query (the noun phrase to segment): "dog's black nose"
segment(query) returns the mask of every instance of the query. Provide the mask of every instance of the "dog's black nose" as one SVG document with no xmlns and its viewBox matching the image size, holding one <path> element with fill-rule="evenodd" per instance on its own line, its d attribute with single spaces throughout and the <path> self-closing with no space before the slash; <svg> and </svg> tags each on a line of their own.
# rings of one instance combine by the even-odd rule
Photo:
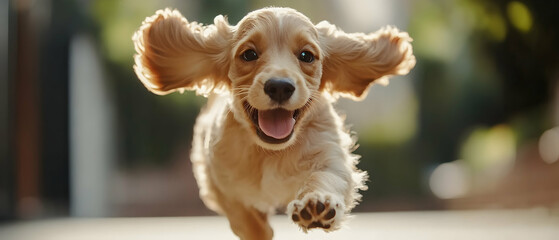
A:
<svg viewBox="0 0 559 240">
<path fill-rule="evenodd" d="M 265 93 L 273 100 L 279 103 L 283 102 L 289 99 L 293 93 L 295 89 L 295 87 L 288 78 L 271 78 L 265 83 L 264 88 Z"/>
</svg>

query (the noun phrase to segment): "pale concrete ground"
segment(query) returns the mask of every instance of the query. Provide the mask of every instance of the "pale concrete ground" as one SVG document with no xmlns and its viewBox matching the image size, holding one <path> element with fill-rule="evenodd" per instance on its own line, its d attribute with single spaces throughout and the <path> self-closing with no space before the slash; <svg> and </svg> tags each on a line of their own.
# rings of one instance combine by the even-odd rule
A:
<svg viewBox="0 0 559 240">
<path fill-rule="evenodd" d="M 454 239 L 490 239 L 523 240 L 527 239 L 548 240 L 559 240 L 559 212 L 541 208 L 539 209 L 516 210 L 455 211 L 427 212 L 367 213 L 357 214 L 347 227 L 334 233 L 325 233 L 321 231 L 313 231 L 307 235 L 303 233 L 283 215 L 276 216 L 270 219 L 275 230 L 275 239 L 328 239 L 332 240 L 363 239 L 415 239 Z M 125 240 L 139 240 L 150 239 L 170 240 L 199 239 L 218 240 L 237 239 L 231 231 L 225 218 L 221 217 L 175 217 L 171 218 L 120 218 L 43 220 L 8 224 L 0 226 L 0 240 L 102 240 L 106 239 Z"/>
</svg>

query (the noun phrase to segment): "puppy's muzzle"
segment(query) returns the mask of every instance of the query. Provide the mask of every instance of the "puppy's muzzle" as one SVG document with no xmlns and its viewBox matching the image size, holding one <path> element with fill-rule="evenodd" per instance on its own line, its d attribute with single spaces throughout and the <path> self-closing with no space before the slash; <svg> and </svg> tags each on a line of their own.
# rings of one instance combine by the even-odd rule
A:
<svg viewBox="0 0 559 240">
<path fill-rule="evenodd" d="M 295 90 L 295 86 L 293 85 L 291 80 L 287 78 L 272 78 L 265 82 L 264 88 L 264 92 L 274 101 L 280 104 L 288 100 L 292 95 Z"/>
</svg>

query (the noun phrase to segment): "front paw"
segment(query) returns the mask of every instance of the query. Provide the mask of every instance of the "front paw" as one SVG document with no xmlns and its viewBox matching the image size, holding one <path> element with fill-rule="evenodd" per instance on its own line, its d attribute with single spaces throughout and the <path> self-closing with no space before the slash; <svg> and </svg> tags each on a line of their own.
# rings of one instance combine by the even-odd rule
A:
<svg viewBox="0 0 559 240">
<path fill-rule="evenodd" d="M 343 203 L 329 195 L 324 195 L 316 193 L 311 193 L 306 195 L 300 200 L 293 200 L 288 206 L 287 213 L 295 223 L 299 225 L 304 232 L 306 232 L 310 229 L 317 228 L 321 228 L 325 231 L 331 231 L 339 229 L 345 214 L 344 210 L 345 208 Z"/>
</svg>

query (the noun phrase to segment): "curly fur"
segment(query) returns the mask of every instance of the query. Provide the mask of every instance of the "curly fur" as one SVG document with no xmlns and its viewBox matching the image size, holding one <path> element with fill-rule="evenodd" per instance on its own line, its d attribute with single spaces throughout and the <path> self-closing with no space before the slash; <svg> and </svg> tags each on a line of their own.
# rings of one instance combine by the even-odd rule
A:
<svg viewBox="0 0 559 240">
<path fill-rule="evenodd" d="M 387 27 L 370 34 L 343 32 L 326 21 L 315 25 L 301 13 L 289 8 L 264 8 L 250 13 L 235 26 L 230 25 L 224 16 L 217 16 L 212 25 L 204 26 L 195 22 L 188 22 L 178 11 L 165 9 L 146 19 L 133 37 L 136 50 L 134 70 L 147 89 L 157 94 L 165 94 L 181 89 L 192 90 L 209 97 L 208 102 L 196 121 L 191 159 L 202 199 L 210 209 L 227 216 L 233 232 L 243 239 L 271 239 L 274 234 L 266 219 L 279 207 L 286 206 L 288 216 L 305 231 L 312 228 L 321 228 L 327 231 L 338 230 L 361 197 L 359 190 L 366 190 L 367 173 L 356 168 L 359 157 L 351 153 L 355 147 L 355 141 L 344 126 L 342 117 L 334 110 L 332 104 L 338 96 L 362 99 L 371 84 L 387 76 L 407 74 L 415 63 L 409 36 L 393 27 Z M 291 135 L 283 142 L 267 142 L 259 135 L 251 117 L 257 112 L 277 108 L 299 113 Z M 267 80 L 278 77 L 290 80 L 296 90 L 286 102 L 274 102 L 263 90 Z M 242 53 L 252 49 L 259 55 L 256 61 L 242 60 Z M 313 54 L 314 62 L 304 62 L 297 57 L 303 50 Z"/>
</svg>

